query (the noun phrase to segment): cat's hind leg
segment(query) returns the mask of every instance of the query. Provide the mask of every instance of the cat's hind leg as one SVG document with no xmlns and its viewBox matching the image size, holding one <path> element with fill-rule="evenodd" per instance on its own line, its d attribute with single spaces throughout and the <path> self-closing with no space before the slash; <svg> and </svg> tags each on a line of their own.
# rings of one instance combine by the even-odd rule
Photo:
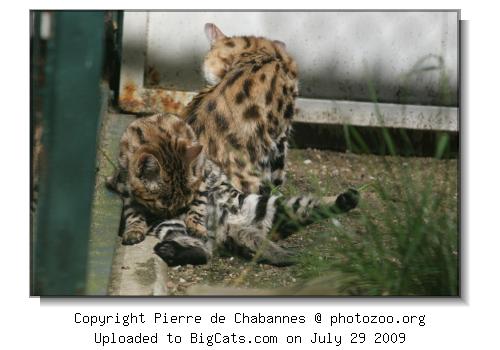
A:
<svg viewBox="0 0 500 350">
<path fill-rule="evenodd" d="M 359 192 L 354 189 L 350 189 L 335 197 L 325 197 L 321 199 L 317 199 L 307 196 L 300 196 L 289 199 L 279 198 L 274 202 L 274 212 L 273 223 L 271 231 L 277 234 L 279 238 L 285 238 L 310 224 L 333 217 L 338 214 L 345 213 L 353 209 L 358 205 L 359 199 Z"/>
<path fill-rule="evenodd" d="M 267 233 L 271 233 L 274 238 L 285 238 L 310 224 L 335 216 L 337 214 L 344 213 L 356 207 L 359 200 L 359 194 L 355 189 L 351 189 L 335 197 L 330 197 L 323 199 L 319 199 L 309 196 L 300 196 L 289 198 L 288 199 L 280 196 L 258 195 L 254 194 L 249 195 L 241 194 L 238 196 L 239 206 L 239 215 L 231 217 L 232 222 L 238 221 L 242 227 L 255 227 Z"/>
</svg>

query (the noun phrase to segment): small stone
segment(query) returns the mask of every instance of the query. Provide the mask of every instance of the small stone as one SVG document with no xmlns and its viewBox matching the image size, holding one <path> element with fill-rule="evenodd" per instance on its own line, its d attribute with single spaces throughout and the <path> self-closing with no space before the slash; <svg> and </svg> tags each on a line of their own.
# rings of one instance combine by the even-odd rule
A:
<svg viewBox="0 0 500 350">
<path fill-rule="evenodd" d="M 333 225 L 337 227 L 341 227 L 341 225 L 340 221 L 334 218 L 332 218 L 331 221 Z"/>
<path fill-rule="evenodd" d="M 307 165 L 312 163 L 313 162 L 309 159 L 307 159 L 302 162 L 306 165 Z"/>
<path fill-rule="evenodd" d="M 180 278 L 179 281 L 181 283 L 186 283 L 186 280 L 182 278 Z"/>
<path fill-rule="evenodd" d="M 169 289 L 173 289 L 175 288 L 175 284 L 171 281 L 169 281 L 166 283 L 166 287 Z"/>
</svg>

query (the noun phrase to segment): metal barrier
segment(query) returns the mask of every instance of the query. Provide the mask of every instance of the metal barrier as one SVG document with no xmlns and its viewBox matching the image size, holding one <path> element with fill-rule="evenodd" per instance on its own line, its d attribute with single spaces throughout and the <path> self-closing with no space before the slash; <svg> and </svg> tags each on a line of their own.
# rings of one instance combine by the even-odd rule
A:
<svg viewBox="0 0 500 350">
<path fill-rule="evenodd" d="M 40 64 L 39 49 L 42 41 L 46 42 L 46 55 L 42 71 L 32 71 L 31 79 L 32 111 L 31 121 L 33 126 L 35 113 L 40 112 L 42 117 L 43 139 L 42 146 L 46 157 L 40 177 L 40 199 L 37 210 L 36 223 L 32 232 L 32 272 L 31 295 L 59 296 L 84 294 L 91 207 L 95 176 L 95 160 L 101 96 L 100 83 L 104 49 L 104 11 L 55 11 L 44 15 L 43 22 L 40 18 L 41 12 L 32 12 L 32 68 Z M 43 74 L 42 80 L 37 74 Z"/>
</svg>

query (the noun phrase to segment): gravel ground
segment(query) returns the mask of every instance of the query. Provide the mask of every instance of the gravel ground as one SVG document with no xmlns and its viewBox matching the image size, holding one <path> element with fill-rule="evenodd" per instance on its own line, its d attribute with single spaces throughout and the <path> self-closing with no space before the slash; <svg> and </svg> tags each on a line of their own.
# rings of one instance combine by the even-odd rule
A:
<svg viewBox="0 0 500 350">
<path fill-rule="evenodd" d="M 167 286 L 173 295 L 195 294 L 198 289 L 208 288 L 205 293 L 224 294 L 224 288 L 235 290 L 261 290 L 277 289 L 277 294 L 286 294 L 283 291 L 300 287 L 312 277 L 320 274 L 318 267 L 328 262 L 334 252 L 335 245 L 342 244 L 331 230 L 336 226 L 350 227 L 355 232 L 362 230 L 361 222 L 361 211 L 371 207 L 381 205 L 371 187 L 367 187 L 362 193 L 360 207 L 347 214 L 339 216 L 329 223 L 315 224 L 281 242 L 282 246 L 296 252 L 301 258 L 298 264 L 288 267 L 275 267 L 256 263 L 231 256 L 216 256 L 208 266 L 184 266 L 169 269 Z M 434 191 L 448 193 L 446 210 L 457 212 L 457 160 L 438 160 L 430 158 L 418 158 L 386 157 L 314 150 L 315 149 L 295 150 L 289 152 L 287 182 L 282 190 L 285 195 L 291 195 L 299 193 L 311 193 L 317 195 L 334 195 L 350 187 L 359 187 L 381 179 L 390 185 L 399 186 L 405 185 L 400 180 L 402 172 L 410 174 L 410 181 L 422 182 L 431 177 L 434 181 Z"/>
</svg>

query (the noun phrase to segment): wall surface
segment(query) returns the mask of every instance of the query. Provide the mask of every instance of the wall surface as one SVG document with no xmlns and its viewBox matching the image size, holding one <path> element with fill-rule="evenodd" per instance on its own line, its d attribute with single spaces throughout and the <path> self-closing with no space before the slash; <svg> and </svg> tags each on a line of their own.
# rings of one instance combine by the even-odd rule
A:
<svg viewBox="0 0 500 350">
<path fill-rule="evenodd" d="M 146 20 L 145 47 L 145 87 L 189 91 L 198 90 L 204 85 L 200 69 L 202 60 L 209 47 L 203 31 L 204 23 L 211 22 L 217 24 L 226 35 L 246 34 L 267 37 L 283 41 L 297 61 L 300 69 L 300 93 L 302 97 L 358 101 L 373 101 L 374 93 L 380 102 L 449 106 L 457 106 L 458 46 L 458 12 L 246 12 L 149 12 Z M 124 46 L 135 45 L 124 37 Z"/>
</svg>

